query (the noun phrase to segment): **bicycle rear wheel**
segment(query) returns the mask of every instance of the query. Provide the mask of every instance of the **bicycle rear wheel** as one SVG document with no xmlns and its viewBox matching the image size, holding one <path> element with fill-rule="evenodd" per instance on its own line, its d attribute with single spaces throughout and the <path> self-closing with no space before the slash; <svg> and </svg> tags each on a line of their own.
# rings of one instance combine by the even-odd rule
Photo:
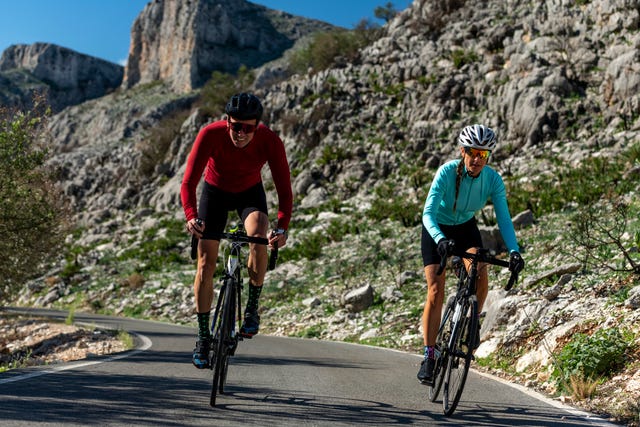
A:
<svg viewBox="0 0 640 427">
<path fill-rule="evenodd" d="M 477 300 L 475 296 L 471 296 L 464 305 L 459 321 L 452 326 L 452 344 L 447 362 L 445 376 L 443 394 L 443 411 L 446 416 L 453 414 L 460 400 L 464 387 L 473 355 L 473 350 L 472 346 L 466 346 L 463 348 L 462 342 L 465 335 L 465 331 L 468 331 L 468 337 L 474 337 L 478 326 L 477 312 L 478 308 L 477 304 Z"/>
<path fill-rule="evenodd" d="M 455 297 L 451 296 L 447 302 L 444 312 L 436 341 L 436 349 L 440 352 L 440 356 L 436 360 L 436 364 L 434 370 L 433 384 L 429 388 L 429 400 L 434 403 L 440 391 L 444 380 L 448 356 L 448 343 L 451 329 L 450 327 L 455 301 Z"/>
<path fill-rule="evenodd" d="M 216 399 L 218 392 L 223 393 L 224 385 L 228 362 L 228 343 L 231 327 L 229 320 L 229 312 L 235 312 L 234 301 L 234 294 L 232 291 L 232 284 L 226 280 L 220 290 L 219 299 L 223 302 L 217 314 L 216 321 L 217 326 L 214 335 L 214 340 L 215 344 L 214 351 L 214 358 L 215 362 L 213 366 L 214 373 L 210 401 L 210 406 L 215 406 Z"/>
</svg>

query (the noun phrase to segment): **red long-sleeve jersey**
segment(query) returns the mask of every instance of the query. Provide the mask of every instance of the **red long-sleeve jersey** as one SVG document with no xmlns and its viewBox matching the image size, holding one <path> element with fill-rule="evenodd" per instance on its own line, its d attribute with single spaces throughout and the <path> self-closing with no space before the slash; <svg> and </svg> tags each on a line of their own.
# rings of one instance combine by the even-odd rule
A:
<svg viewBox="0 0 640 427">
<path fill-rule="evenodd" d="M 244 191 L 261 182 L 261 169 L 267 162 L 278 194 L 279 209 L 278 214 L 278 228 L 287 229 L 291 218 L 293 199 L 289 167 L 283 142 L 274 132 L 261 123 L 248 145 L 242 148 L 236 147 L 231 140 L 225 119 L 208 125 L 199 132 L 189 155 L 181 187 L 181 199 L 187 222 L 198 216 L 197 208 L 196 189 L 204 171 L 206 182 L 226 192 L 236 193 Z"/>
</svg>

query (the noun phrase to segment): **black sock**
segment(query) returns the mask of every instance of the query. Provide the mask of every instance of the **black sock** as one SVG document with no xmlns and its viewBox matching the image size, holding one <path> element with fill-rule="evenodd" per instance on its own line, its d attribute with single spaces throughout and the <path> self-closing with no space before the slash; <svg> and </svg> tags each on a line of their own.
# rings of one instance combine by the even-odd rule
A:
<svg viewBox="0 0 640 427">
<path fill-rule="evenodd" d="M 198 338 L 211 338 L 210 327 L 210 311 L 203 313 L 197 313 L 198 327 Z"/>
<path fill-rule="evenodd" d="M 250 283 L 249 286 L 248 299 L 245 312 L 257 312 L 260 295 L 262 290 L 262 286 L 256 286 Z"/>
</svg>

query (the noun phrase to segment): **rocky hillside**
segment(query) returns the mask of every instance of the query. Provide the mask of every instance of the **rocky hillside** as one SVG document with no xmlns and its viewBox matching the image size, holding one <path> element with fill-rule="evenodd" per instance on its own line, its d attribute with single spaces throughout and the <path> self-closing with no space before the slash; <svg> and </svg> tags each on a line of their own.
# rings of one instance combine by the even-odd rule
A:
<svg viewBox="0 0 640 427">
<path fill-rule="evenodd" d="M 253 88 L 265 100 L 265 121 L 282 136 L 289 155 L 296 200 L 288 248 L 282 252 L 280 266 L 268 276 L 263 301 L 264 332 L 269 333 L 351 341 L 418 351 L 421 347 L 420 314 L 426 291 L 419 256 L 420 214 L 432 175 L 440 164 L 455 156 L 455 137 L 464 125 L 482 121 L 498 131 L 500 143 L 490 162 L 506 178 L 527 266 L 518 288 L 508 294 L 501 290 L 506 273 L 492 269 L 492 285 L 482 332 L 478 364 L 587 408 L 614 415 L 629 425 L 637 425 L 640 394 L 640 310 L 638 274 L 628 267 L 638 262 L 640 173 L 637 143 L 640 130 L 640 5 L 623 0 L 549 1 L 540 3 L 417 0 L 385 27 L 381 38 L 361 51 L 353 62 Z M 160 61 L 153 51 L 179 45 L 183 58 L 200 48 L 198 35 L 177 32 L 173 35 L 138 25 L 131 43 L 149 77 L 136 76 L 136 86 L 63 110 L 50 121 L 55 154 L 50 164 L 60 172 L 60 185 L 71 200 L 81 231 L 68 238 L 73 254 L 46 275 L 30 283 L 19 304 L 61 306 L 193 323 L 192 266 L 188 260 L 178 189 L 186 156 L 197 131 L 209 118 L 196 108 L 195 73 L 159 75 Z M 613 371 L 571 386 L 557 379 L 561 358 L 607 357 L 615 362 Z M 180 121 L 159 158 L 149 165 L 149 146 L 156 142 L 153 131 L 179 112 Z M 603 225 L 606 237 L 590 250 L 600 262 L 581 254 L 580 223 Z M 593 355 L 580 348 L 562 356 L 574 340 L 602 336 L 606 346 Z M 500 250 L 490 207 L 478 214 L 488 244 Z M 136 22 L 153 18 L 157 28 L 164 28 L 163 17 L 176 17 L 177 9 L 161 15 L 157 1 L 146 8 Z M 622 206 L 629 207 L 615 227 L 607 228 L 620 209 L 595 220 L 588 214 Z M 156 49 L 136 49 L 136 31 L 141 31 L 140 40 L 154 40 Z M 195 9 L 188 9 L 179 23 L 198 18 Z M 584 199 L 595 187 L 605 197 Z M 267 190 L 274 192 L 265 172 Z"/>
<path fill-rule="evenodd" d="M 14 45 L 5 50 L 0 58 L 0 103 L 4 106 L 30 106 L 34 91 L 43 94 L 54 112 L 58 112 L 68 106 L 79 104 L 87 100 L 101 97 L 117 88 L 121 84 L 124 70 L 121 66 L 62 47 L 45 43 L 36 43 L 32 45 Z"/>
</svg>

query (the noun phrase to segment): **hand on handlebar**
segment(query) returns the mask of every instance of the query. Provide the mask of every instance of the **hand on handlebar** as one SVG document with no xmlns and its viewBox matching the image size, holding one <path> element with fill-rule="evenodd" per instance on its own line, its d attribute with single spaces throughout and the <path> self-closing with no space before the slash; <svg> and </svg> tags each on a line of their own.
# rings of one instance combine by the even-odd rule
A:
<svg viewBox="0 0 640 427">
<path fill-rule="evenodd" d="M 525 263 L 521 256 L 519 252 L 515 251 L 514 251 L 510 253 L 509 264 L 509 271 L 513 272 L 513 273 L 517 274 L 524 269 Z"/>
<path fill-rule="evenodd" d="M 439 254 L 441 258 L 445 258 L 449 256 L 453 251 L 455 247 L 455 243 L 454 240 L 442 239 L 438 242 L 438 254 Z"/>
<path fill-rule="evenodd" d="M 436 275 L 441 275 L 446 265 L 447 258 L 453 251 L 455 247 L 455 241 L 442 238 L 438 243 L 437 251 L 441 258 L 439 267 Z"/>
<path fill-rule="evenodd" d="M 268 239 L 269 241 L 269 246 L 276 249 L 282 247 L 286 245 L 287 237 L 288 237 L 286 232 L 282 230 L 273 230 L 270 234 Z"/>
<path fill-rule="evenodd" d="M 186 225 L 187 231 L 198 239 L 202 237 L 202 233 L 204 232 L 205 225 L 203 220 L 199 218 L 194 218 L 190 220 L 189 220 Z"/>
</svg>

